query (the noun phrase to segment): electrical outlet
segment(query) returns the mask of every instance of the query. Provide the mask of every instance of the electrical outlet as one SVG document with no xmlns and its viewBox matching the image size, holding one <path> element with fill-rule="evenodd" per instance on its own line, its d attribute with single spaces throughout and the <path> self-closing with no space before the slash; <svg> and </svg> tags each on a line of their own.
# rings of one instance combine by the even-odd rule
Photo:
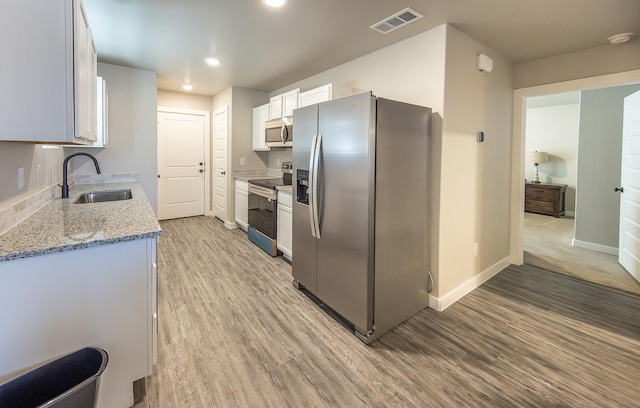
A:
<svg viewBox="0 0 640 408">
<path fill-rule="evenodd" d="M 474 246 L 474 256 L 477 256 L 479 252 L 479 243 L 475 243 Z"/>
<path fill-rule="evenodd" d="M 246 160 L 243 156 L 243 158 L 240 158 L 240 165 L 242 166 L 246 165 Z"/>
<path fill-rule="evenodd" d="M 17 189 L 20 190 L 24 188 L 24 169 L 22 168 L 18 168 L 17 173 Z"/>
<path fill-rule="evenodd" d="M 36 167 L 36 185 L 39 185 L 41 182 L 41 167 L 42 166 L 38 165 Z"/>
</svg>

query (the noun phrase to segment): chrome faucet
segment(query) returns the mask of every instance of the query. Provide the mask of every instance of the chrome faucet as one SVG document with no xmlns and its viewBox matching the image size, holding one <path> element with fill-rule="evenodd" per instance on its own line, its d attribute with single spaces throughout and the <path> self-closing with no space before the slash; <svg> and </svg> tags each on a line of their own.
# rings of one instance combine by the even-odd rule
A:
<svg viewBox="0 0 640 408">
<path fill-rule="evenodd" d="M 97 174 L 101 174 L 101 173 L 97 159 L 89 153 L 82 152 L 79 152 L 68 155 L 64 160 L 63 165 L 63 177 L 62 194 L 62 198 L 69 198 L 69 188 L 67 179 L 68 173 L 68 163 L 71 158 L 75 156 L 82 155 L 86 156 L 92 159 L 94 163 L 96 170 Z"/>
</svg>

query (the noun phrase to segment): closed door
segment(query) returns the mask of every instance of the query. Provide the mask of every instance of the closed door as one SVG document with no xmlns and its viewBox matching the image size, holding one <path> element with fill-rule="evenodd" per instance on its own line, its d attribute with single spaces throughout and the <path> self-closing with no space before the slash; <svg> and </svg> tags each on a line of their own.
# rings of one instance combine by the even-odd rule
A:
<svg viewBox="0 0 640 408">
<path fill-rule="evenodd" d="M 218 218 L 225 222 L 227 221 L 227 173 L 227 151 L 228 129 L 228 111 L 226 107 L 214 111 L 214 160 L 214 215 Z"/>
<path fill-rule="evenodd" d="M 203 215 L 205 211 L 205 117 L 201 115 L 163 112 L 158 112 L 158 219 L 167 219 Z"/>
<path fill-rule="evenodd" d="M 634 278 L 640 282 L 640 91 L 625 98 L 624 107 L 623 132 L 622 164 L 621 181 L 622 187 L 620 205 L 620 227 L 619 250 L 619 262 Z"/>
</svg>

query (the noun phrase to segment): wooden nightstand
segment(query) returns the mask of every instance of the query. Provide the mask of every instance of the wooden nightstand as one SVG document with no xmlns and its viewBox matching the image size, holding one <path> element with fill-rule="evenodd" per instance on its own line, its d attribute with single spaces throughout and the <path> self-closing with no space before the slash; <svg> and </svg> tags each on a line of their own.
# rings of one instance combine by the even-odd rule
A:
<svg viewBox="0 0 640 408">
<path fill-rule="evenodd" d="M 567 185 L 563 184 L 525 183 L 525 211 L 553 216 L 557 218 L 565 214 L 565 194 Z"/>
</svg>

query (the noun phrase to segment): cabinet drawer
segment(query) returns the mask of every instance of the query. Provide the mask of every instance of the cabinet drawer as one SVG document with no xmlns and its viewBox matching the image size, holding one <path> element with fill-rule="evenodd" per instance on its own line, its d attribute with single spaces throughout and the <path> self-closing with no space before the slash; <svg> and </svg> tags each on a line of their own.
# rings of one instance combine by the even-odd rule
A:
<svg viewBox="0 0 640 408">
<path fill-rule="evenodd" d="M 547 189 L 541 189 L 533 187 L 534 188 L 527 188 L 526 193 L 526 198 L 534 200 L 554 200 L 556 196 L 556 191 Z"/>
<path fill-rule="evenodd" d="M 545 201 L 527 200 L 525 203 L 525 211 L 539 213 L 547 214 L 551 214 L 555 213 L 554 203 L 552 202 Z"/>
</svg>

